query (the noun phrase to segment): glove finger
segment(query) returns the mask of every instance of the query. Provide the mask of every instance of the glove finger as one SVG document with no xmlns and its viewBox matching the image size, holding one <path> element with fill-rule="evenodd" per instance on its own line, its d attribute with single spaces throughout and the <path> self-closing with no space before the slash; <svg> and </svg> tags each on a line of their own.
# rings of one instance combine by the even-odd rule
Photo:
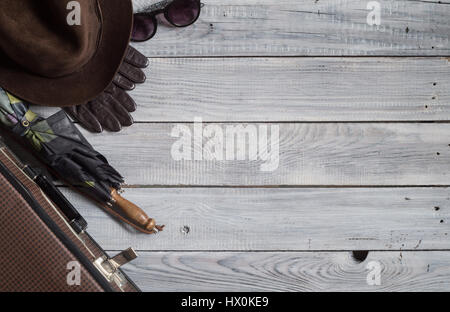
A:
<svg viewBox="0 0 450 312">
<path fill-rule="evenodd" d="M 147 57 L 146 57 L 141 53 L 137 50 L 131 46 L 128 46 L 124 60 L 126 62 L 136 67 L 141 68 L 145 68 L 149 65 L 149 61 Z"/>
<path fill-rule="evenodd" d="M 127 92 L 113 84 L 110 84 L 106 90 L 104 91 L 111 94 L 128 112 L 132 112 L 136 111 L 137 107 L 137 104 Z"/>
<path fill-rule="evenodd" d="M 90 103 L 89 106 L 92 112 L 97 118 L 105 130 L 113 132 L 119 132 L 122 128 L 120 121 L 116 117 L 114 113 L 110 110 L 106 101 L 106 99 L 103 93 L 100 97 Z"/>
<path fill-rule="evenodd" d="M 102 133 L 103 129 L 99 121 L 95 116 L 89 109 L 87 104 L 82 105 L 74 106 L 64 108 L 65 112 L 72 118 L 77 121 L 86 129 L 91 132 L 96 133 Z"/>
<path fill-rule="evenodd" d="M 104 103 L 110 111 L 114 113 L 115 116 L 119 121 L 122 126 L 131 126 L 134 122 L 134 121 L 130 113 L 126 110 L 122 104 L 115 99 L 112 95 L 110 95 L 105 98 Z"/>
<path fill-rule="evenodd" d="M 120 67 L 119 70 L 120 74 L 135 83 L 141 83 L 145 82 L 146 78 L 145 74 L 142 69 L 133 66 L 125 62 L 123 62 Z"/>
<path fill-rule="evenodd" d="M 114 78 L 113 81 L 114 84 L 124 90 L 129 91 L 133 90 L 135 88 L 135 84 L 131 81 L 119 73 L 117 73 Z"/>
</svg>

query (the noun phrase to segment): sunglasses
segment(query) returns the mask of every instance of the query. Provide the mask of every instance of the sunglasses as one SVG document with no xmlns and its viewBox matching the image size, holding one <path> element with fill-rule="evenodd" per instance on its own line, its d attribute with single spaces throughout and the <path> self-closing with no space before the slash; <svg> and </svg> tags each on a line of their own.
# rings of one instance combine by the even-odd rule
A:
<svg viewBox="0 0 450 312">
<path fill-rule="evenodd" d="M 199 0 L 175 0 L 163 8 L 154 10 L 150 9 L 153 12 L 145 13 L 140 13 L 134 14 L 134 22 L 131 40 L 137 42 L 145 41 L 151 39 L 156 34 L 158 22 L 155 16 L 162 15 L 168 23 L 176 27 L 186 27 L 196 22 L 200 15 L 200 12 L 203 5 Z M 160 3 L 168 3 L 164 1 Z"/>
</svg>

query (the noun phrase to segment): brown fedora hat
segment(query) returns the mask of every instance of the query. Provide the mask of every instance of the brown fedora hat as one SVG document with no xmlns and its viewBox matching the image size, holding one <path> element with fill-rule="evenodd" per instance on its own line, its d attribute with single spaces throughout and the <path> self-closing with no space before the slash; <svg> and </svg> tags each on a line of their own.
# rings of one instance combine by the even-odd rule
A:
<svg viewBox="0 0 450 312">
<path fill-rule="evenodd" d="M 69 106 L 83 104 L 98 96 L 111 82 L 121 63 L 130 40 L 133 18 L 132 1 L 127 0 L 0 0 L 0 86 L 16 96 L 34 104 L 49 106 Z M 74 20 L 76 24 L 67 22 L 74 16 L 80 16 Z M 74 5 L 79 4 L 79 15 Z"/>
</svg>

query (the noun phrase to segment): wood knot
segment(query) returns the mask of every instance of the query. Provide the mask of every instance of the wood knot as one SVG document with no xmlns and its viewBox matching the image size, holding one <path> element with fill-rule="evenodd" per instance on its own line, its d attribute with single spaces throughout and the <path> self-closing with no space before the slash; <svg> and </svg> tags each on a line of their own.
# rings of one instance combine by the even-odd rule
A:
<svg viewBox="0 0 450 312">
<path fill-rule="evenodd" d="M 365 261 L 369 253 L 369 251 L 359 250 L 361 251 L 352 251 L 352 256 L 356 261 L 360 263 Z"/>
<path fill-rule="evenodd" d="M 183 226 L 180 231 L 181 231 L 181 233 L 185 235 L 189 234 L 190 230 L 190 227 L 188 226 Z"/>
</svg>

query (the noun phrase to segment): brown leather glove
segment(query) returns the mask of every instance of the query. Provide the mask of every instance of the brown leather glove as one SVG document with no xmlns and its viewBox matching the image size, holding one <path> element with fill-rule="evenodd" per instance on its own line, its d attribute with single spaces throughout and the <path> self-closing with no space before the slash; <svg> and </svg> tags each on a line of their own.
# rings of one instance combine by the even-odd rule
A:
<svg viewBox="0 0 450 312">
<path fill-rule="evenodd" d="M 136 83 L 142 83 L 146 81 L 146 77 L 142 69 L 148 67 L 148 59 L 133 47 L 129 46 L 126 53 L 124 60 L 120 67 L 118 72 L 114 78 L 113 83 L 114 83 L 121 88 L 129 91 L 134 89 Z"/>
<path fill-rule="evenodd" d="M 122 127 L 131 126 L 134 122 L 130 113 L 136 111 L 136 104 L 126 91 L 134 90 L 135 84 L 145 82 L 146 77 L 142 69 L 148 66 L 148 59 L 134 48 L 130 46 L 127 50 L 124 60 L 119 69 L 112 83 L 94 100 L 86 104 L 63 108 L 73 119 L 78 121 L 88 130 L 92 132 L 99 133 L 105 130 L 115 132 L 121 131 Z"/>
</svg>

